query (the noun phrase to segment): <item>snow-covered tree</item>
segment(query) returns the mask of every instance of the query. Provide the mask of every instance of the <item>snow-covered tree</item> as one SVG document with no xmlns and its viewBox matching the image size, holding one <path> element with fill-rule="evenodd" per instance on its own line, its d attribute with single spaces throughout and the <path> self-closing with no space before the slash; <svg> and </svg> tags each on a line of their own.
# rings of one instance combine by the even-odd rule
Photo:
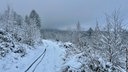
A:
<svg viewBox="0 0 128 72">
<path fill-rule="evenodd" d="M 102 31 L 100 31 L 99 24 L 97 20 L 96 23 L 95 29 L 93 33 L 94 33 L 92 39 L 92 48 L 97 49 L 101 49 L 99 48 L 103 46 L 101 46 L 102 44 L 101 40 L 100 40 L 102 35 Z"/>
<path fill-rule="evenodd" d="M 26 32 L 25 30 L 25 36 L 27 39 L 26 38 L 26 43 L 30 45 L 35 45 L 33 44 L 39 42 L 41 37 L 40 28 L 41 24 L 39 23 L 41 22 L 39 18 L 39 15 L 35 12 L 37 11 L 33 10 L 32 11 L 29 16 L 30 17 L 26 16 L 25 19 L 24 29 L 25 27 L 26 29 L 25 28 Z M 26 24 L 27 24 L 27 25 L 26 26 Z M 28 28 L 26 28 L 26 27 L 27 27 Z"/>
<path fill-rule="evenodd" d="M 81 26 L 79 20 L 78 23 L 76 25 L 76 30 L 74 32 L 74 42 L 77 46 L 81 46 L 82 41 L 80 41 L 81 37 L 81 32 L 80 34 L 81 30 Z"/>
<path fill-rule="evenodd" d="M 29 19 L 33 20 L 38 28 L 41 28 L 41 22 L 40 18 L 38 14 L 35 10 L 32 10 L 29 16 Z"/>
<path fill-rule="evenodd" d="M 120 17 L 118 12 L 116 11 L 111 15 L 113 16 L 108 16 L 107 14 L 106 18 L 106 22 L 107 22 L 104 33 L 102 33 L 101 42 L 102 40 L 102 52 L 105 53 L 105 57 L 109 59 L 107 60 L 113 65 L 117 67 L 121 67 L 123 68 L 122 66 L 123 62 L 122 64 L 123 59 L 122 61 L 123 57 L 120 61 L 120 58 L 124 55 L 126 54 L 124 54 L 125 46 L 124 48 L 125 44 L 123 43 L 122 32 L 122 19 Z"/>
<path fill-rule="evenodd" d="M 19 38 L 21 34 L 20 35 L 21 31 L 21 26 L 23 23 L 23 18 L 12 9 L 8 6 L 7 10 L 5 10 L 5 11 L 1 16 L 0 22 L 2 23 L 0 23 L 1 29 L 5 30 L 11 34 L 15 36 L 12 37 L 14 37 L 16 41 L 18 39 L 19 41 Z"/>
<path fill-rule="evenodd" d="M 91 26 L 87 32 L 89 37 L 91 38 L 91 37 L 93 33 L 93 28 L 92 30 Z"/>
<path fill-rule="evenodd" d="M 25 19 L 26 24 L 31 24 L 29 22 L 29 18 L 26 14 Z"/>
</svg>

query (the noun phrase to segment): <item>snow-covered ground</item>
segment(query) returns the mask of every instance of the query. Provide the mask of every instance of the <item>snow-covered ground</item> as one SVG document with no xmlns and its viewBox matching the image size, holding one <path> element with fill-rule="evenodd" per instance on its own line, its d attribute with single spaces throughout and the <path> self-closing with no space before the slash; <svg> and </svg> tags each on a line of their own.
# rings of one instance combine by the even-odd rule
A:
<svg viewBox="0 0 128 72">
<path fill-rule="evenodd" d="M 60 47 L 61 42 L 60 44 L 60 42 L 55 42 L 48 40 L 43 40 L 43 44 L 35 46 L 35 48 L 31 48 L 31 49 L 26 46 L 23 46 L 27 48 L 26 53 L 28 53 L 24 56 L 26 57 L 21 57 L 17 54 L 13 53 L 8 53 L 10 54 L 5 57 L 1 59 L 0 60 L 0 72 L 23 72 L 28 69 L 29 66 L 43 53 L 46 48 L 45 56 L 38 59 L 33 65 L 27 72 L 34 72 L 32 71 L 37 72 L 55 72 L 59 71 L 59 70 L 61 67 L 63 63 L 63 58 L 65 53 L 65 49 L 64 47 Z M 41 59 L 43 57 L 43 58 L 42 62 Z M 35 66 L 36 68 L 34 71 Z M 37 64 L 37 68 L 36 66 Z"/>
<path fill-rule="evenodd" d="M 1 58 L 0 61 L 0 72 L 71 72 L 69 71 L 76 72 L 84 72 L 86 71 L 91 72 L 93 71 L 89 68 L 89 64 L 90 66 L 91 64 L 90 60 L 91 61 L 89 57 L 85 55 L 85 52 L 79 53 L 71 53 L 74 51 L 69 51 L 74 49 L 74 45 L 72 43 L 68 42 L 64 43 L 55 41 L 47 40 L 42 40 L 42 43 L 37 45 L 34 46 L 36 47 L 31 47 L 27 45 L 23 44 L 20 45 L 26 49 L 26 53 L 24 57 L 20 57 L 22 56 L 20 54 L 11 52 L 6 55 L 6 57 Z M 99 62 L 102 64 L 98 64 L 99 67 L 107 69 L 105 66 L 107 65 L 111 67 L 111 64 L 107 64 L 107 62 L 103 62 L 105 61 L 100 57 L 99 56 L 97 60 L 94 59 L 94 62 L 99 63 Z M 123 72 L 127 72 L 125 70 L 119 67 L 119 71 Z M 108 72 L 111 72 L 113 71 L 109 71 L 109 69 L 108 68 Z M 116 70 L 115 72 L 117 72 Z"/>
<path fill-rule="evenodd" d="M 44 40 L 46 41 L 43 41 L 46 48 L 46 55 L 45 55 L 43 60 L 41 64 L 39 66 L 35 71 L 36 72 L 42 72 L 40 71 L 45 72 L 55 72 L 59 71 L 60 67 L 61 68 L 63 62 L 62 58 L 63 59 L 65 51 L 65 48 L 60 47 L 59 44 L 60 43 Z"/>
</svg>

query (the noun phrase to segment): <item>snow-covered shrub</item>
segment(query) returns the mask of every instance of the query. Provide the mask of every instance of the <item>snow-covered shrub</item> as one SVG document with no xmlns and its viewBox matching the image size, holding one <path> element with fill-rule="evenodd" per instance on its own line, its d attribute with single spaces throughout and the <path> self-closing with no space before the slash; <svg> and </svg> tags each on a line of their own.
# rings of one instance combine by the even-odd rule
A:
<svg viewBox="0 0 128 72">
<path fill-rule="evenodd" d="M 20 54 L 21 57 L 25 56 L 26 52 L 26 49 L 22 46 L 21 45 L 17 45 L 16 48 L 13 49 L 13 52 L 16 53 Z"/>
<path fill-rule="evenodd" d="M 16 42 L 15 38 L 14 40 L 14 35 L 13 35 L 9 33 L 4 30 L 0 30 L 0 56 L 1 58 L 6 56 L 9 52 L 17 53 L 21 55 L 22 56 L 24 56 L 26 53 L 26 49 L 24 48 L 22 47 L 24 46 L 20 45 L 22 43 Z"/>
<path fill-rule="evenodd" d="M 62 68 L 61 71 L 62 72 L 70 72 L 68 71 L 70 67 L 71 66 L 66 66 Z"/>
<path fill-rule="evenodd" d="M 6 54 L 10 51 L 11 51 L 14 46 L 13 47 L 13 42 L 11 38 L 10 34 L 9 34 L 5 31 L 4 30 L 0 30 L 0 56 L 2 57 L 6 56 Z"/>
<path fill-rule="evenodd" d="M 76 46 L 75 45 L 67 43 L 68 44 L 64 44 L 64 47 L 67 49 L 66 52 L 64 60 L 64 67 L 62 67 L 61 72 L 65 72 L 63 71 L 68 72 L 121 72 L 119 71 L 123 72 L 121 71 L 125 69 L 124 68 L 116 66 L 117 64 L 116 65 L 108 61 L 106 60 L 108 59 L 103 56 L 105 55 L 102 55 L 102 52 L 97 50 L 97 49 L 92 48 L 89 44 L 85 44 L 87 45 L 85 46 L 84 47 L 80 49 L 81 48 L 75 48 L 79 46 L 74 47 Z M 77 50 L 72 50 L 75 49 Z"/>
</svg>

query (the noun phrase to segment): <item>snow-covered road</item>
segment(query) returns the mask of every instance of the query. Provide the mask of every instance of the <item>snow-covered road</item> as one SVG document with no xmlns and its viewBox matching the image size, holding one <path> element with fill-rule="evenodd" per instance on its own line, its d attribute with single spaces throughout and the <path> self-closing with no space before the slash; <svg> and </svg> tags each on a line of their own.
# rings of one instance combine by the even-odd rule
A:
<svg viewBox="0 0 128 72">
<path fill-rule="evenodd" d="M 26 56 L 22 58 L 17 55 L 13 53 L 4 58 L 5 59 L 0 60 L 0 72 L 23 72 L 38 58 L 42 53 L 45 49 L 46 47 L 46 51 L 45 56 L 44 55 L 42 62 L 41 59 L 42 57 L 37 60 L 33 65 L 27 72 L 32 72 L 35 67 L 39 62 L 40 61 L 41 61 L 39 65 L 36 68 L 34 72 L 59 72 L 57 71 L 61 68 L 63 61 L 62 59 L 65 53 L 63 52 L 65 52 L 65 48 L 59 46 L 61 43 L 54 42 L 49 40 L 43 40 L 43 44 L 39 46 L 36 46 L 36 49 L 31 49 L 33 50 L 27 49 L 26 53 L 27 52 Z"/>
<path fill-rule="evenodd" d="M 57 72 L 61 66 L 63 62 L 62 59 L 63 55 L 65 51 L 64 48 L 60 48 L 58 44 L 56 43 L 58 42 L 44 41 L 44 43 L 46 47 L 46 54 L 43 59 L 41 63 L 39 65 L 35 71 L 36 72 Z"/>
</svg>

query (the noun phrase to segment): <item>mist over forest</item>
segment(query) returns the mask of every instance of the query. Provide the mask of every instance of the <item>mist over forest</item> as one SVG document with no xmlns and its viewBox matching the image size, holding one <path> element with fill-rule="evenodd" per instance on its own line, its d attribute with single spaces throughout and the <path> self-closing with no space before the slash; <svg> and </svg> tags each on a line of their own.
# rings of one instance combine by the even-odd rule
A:
<svg viewBox="0 0 128 72">
<path fill-rule="evenodd" d="M 127 0 L 112 0 L 114 1 L 109 0 L 105 1 L 101 0 L 96 1 L 86 0 L 66 0 L 62 1 L 58 0 L 53 1 L 47 0 L 38 0 L 34 1 L 26 0 L 19 1 L 15 0 L 1 0 L 0 3 L 0 72 L 128 72 L 128 31 L 127 26 L 128 16 Z"/>
</svg>

